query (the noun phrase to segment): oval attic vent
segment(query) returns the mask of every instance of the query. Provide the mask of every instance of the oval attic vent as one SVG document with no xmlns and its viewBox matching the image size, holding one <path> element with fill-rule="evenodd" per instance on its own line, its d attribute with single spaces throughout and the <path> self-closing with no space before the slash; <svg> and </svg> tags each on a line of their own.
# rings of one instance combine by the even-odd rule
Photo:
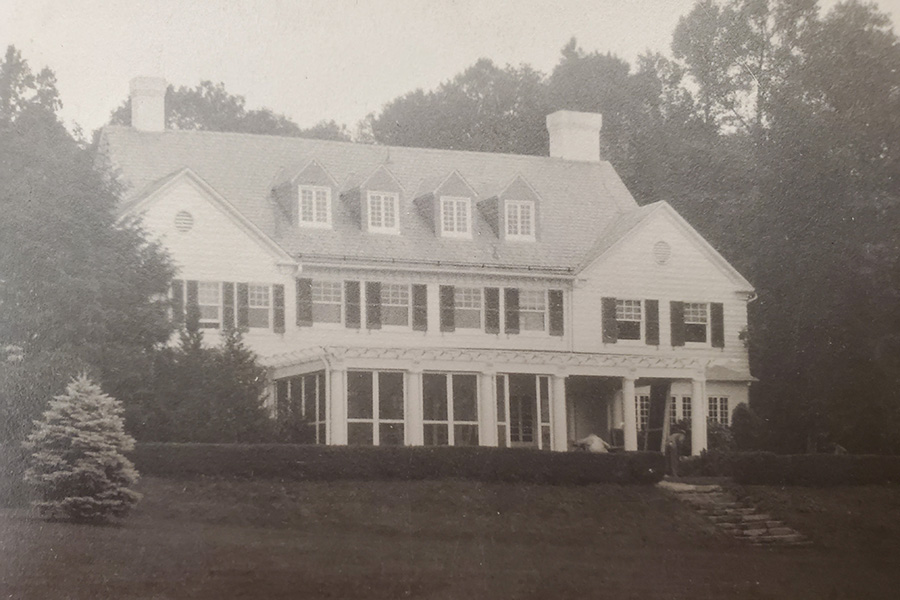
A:
<svg viewBox="0 0 900 600">
<path fill-rule="evenodd" d="M 181 211 L 176 214 L 174 222 L 175 227 L 178 231 L 183 233 L 191 230 L 194 224 L 194 220 L 190 212 L 185 211 Z"/>
<path fill-rule="evenodd" d="M 666 241 L 658 241 L 653 247 L 653 254 L 655 262 L 660 265 L 667 264 L 671 257 L 671 247 Z"/>
</svg>

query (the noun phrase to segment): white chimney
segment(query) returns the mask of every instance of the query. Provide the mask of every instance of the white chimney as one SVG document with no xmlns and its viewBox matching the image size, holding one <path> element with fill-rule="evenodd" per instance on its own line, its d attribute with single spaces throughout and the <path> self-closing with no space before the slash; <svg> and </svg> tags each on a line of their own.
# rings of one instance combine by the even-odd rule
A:
<svg viewBox="0 0 900 600">
<path fill-rule="evenodd" d="M 597 162 L 601 161 L 600 150 L 600 133 L 602 125 L 602 114 L 560 110 L 545 117 L 550 140 L 550 156 L 574 161 Z"/>
<path fill-rule="evenodd" d="M 167 85 L 165 79 L 153 77 L 136 77 L 130 81 L 130 92 L 132 116 L 132 127 L 137 130 L 144 131 L 165 131 L 165 96 Z"/>
</svg>

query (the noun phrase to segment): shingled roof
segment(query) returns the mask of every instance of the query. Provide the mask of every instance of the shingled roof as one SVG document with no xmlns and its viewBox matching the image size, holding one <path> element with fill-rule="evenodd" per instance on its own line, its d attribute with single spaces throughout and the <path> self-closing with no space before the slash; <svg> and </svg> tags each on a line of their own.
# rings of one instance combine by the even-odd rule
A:
<svg viewBox="0 0 900 600">
<path fill-rule="evenodd" d="M 319 260 L 359 263 L 375 260 L 414 264 L 422 262 L 545 271 L 575 271 L 601 242 L 601 235 L 615 235 L 616 222 L 633 226 L 631 215 L 639 219 L 642 211 L 608 162 L 578 162 L 546 157 L 382 146 L 287 137 L 196 131 L 145 132 L 126 127 L 108 126 L 103 130 L 101 145 L 126 187 L 125 207 L 135 198 L 144 196 L 184 168 L 191 170 L 288 253 L 302 261 Z M 408 194 L 402 199 L 401 236 L 364 232 L 344 199 L 333 198 L 333 229 L 303 229 L 291 224 L 271 196 L 275 183 L 314 159 L 336 180 L 342 193 L 358 185 L 383 164 Z M 429 182 L 440 181 L 456 170 L 478 192 L 473 204 L 473 239 L 443 238 L 435 235 L 431 225 L 416 209 L 413 196 L 428 188 Z M 536 242 L 502 241 L 476 207 L 479 200 L 493 198 L 502 191 L 520 175 L 540 197 L 538 238 Z"/>
</svg>

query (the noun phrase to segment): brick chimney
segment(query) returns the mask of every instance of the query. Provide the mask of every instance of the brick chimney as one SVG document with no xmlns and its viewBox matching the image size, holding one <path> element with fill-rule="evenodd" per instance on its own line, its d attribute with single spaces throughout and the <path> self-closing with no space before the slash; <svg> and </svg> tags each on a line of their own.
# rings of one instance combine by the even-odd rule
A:
<svg viewBox="0 0 900 600">
<path fill-rule="evenodd" d="M 550 156 L 568 160 L 588 162 L 597 162 L 601 161 L 600 148 L 600 133 L 602 125 L 602 114 L 560 110 L 545 117 L 550 140 Z"/>
<path fill-rule="evenodd" d="M 132 116 L 132 127 L 137 130 L 144 131 L 165 131 L 165 96 L 167 85 L 165 79 L 153 77 L 136 77 L 130 81 L 130 92 Z"/>
</svg>

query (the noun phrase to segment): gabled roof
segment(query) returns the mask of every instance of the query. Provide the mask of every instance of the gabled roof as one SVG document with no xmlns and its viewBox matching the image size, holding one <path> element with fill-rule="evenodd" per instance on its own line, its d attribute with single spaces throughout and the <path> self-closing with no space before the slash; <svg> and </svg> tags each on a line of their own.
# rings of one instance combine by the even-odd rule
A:
<svg viewBox="0 0 900 600">
<path fill-rule="evenodd" d="M 124 219 L 141 213 L 163 194 L 181 181 L 186 181 L 196 188 L 215 206 L 231 218 L 236 224 L 241 229 L 271 254 L 279 264 L 296 264 L 295 260 L 282 248 L 251 221 L 245 217 L 220 194 L 190 168 L 183 168 L 164 177 L 148 186 L 144 191 L 122 205 L 119 212 L 119 220 Z"/>
<path fill-rule="evenodd" d="M 362 265 L 368 260 L 411 262 L 430 261 L 509 269 L 575 271 L 598 243 L 598 234 L 640 209 L 609 163 L 578 162 L 546 157 L 383 146 L 298 138 L 198 131 L 141 132 L 128 127 L 109 126 L 103 130 L 101 147 L 107 148 L 110 161 L 130 188 L 127 207 L 166 183 L 160 181 L 186 168 L 209 186 L 239 214 L 295 259 L 316 256 Z M 390 171 L 402 188 L 418 194 L 430 188 L 432 192 L 455 171 L 474 190 L 476 201 L 497 196 L 521 173 L 542 200 L 542 215 L 538 242 L 527 244 L 504 244 L 479 211 L 474 211 L 472 239 L 451 239 L 436 237 L 429 223 L 409 204 L 400 236 L 384 236 L 363 231 L 345 203 L 334 198 L 331 229 L 296 228 L 272 198 L 273 181 L 289 179 L 297 173 L 296 167 L 315 161 L 343 186 L 349 181 L 361 181 L 386 161 L 390 156 Z"/>
</svg>

